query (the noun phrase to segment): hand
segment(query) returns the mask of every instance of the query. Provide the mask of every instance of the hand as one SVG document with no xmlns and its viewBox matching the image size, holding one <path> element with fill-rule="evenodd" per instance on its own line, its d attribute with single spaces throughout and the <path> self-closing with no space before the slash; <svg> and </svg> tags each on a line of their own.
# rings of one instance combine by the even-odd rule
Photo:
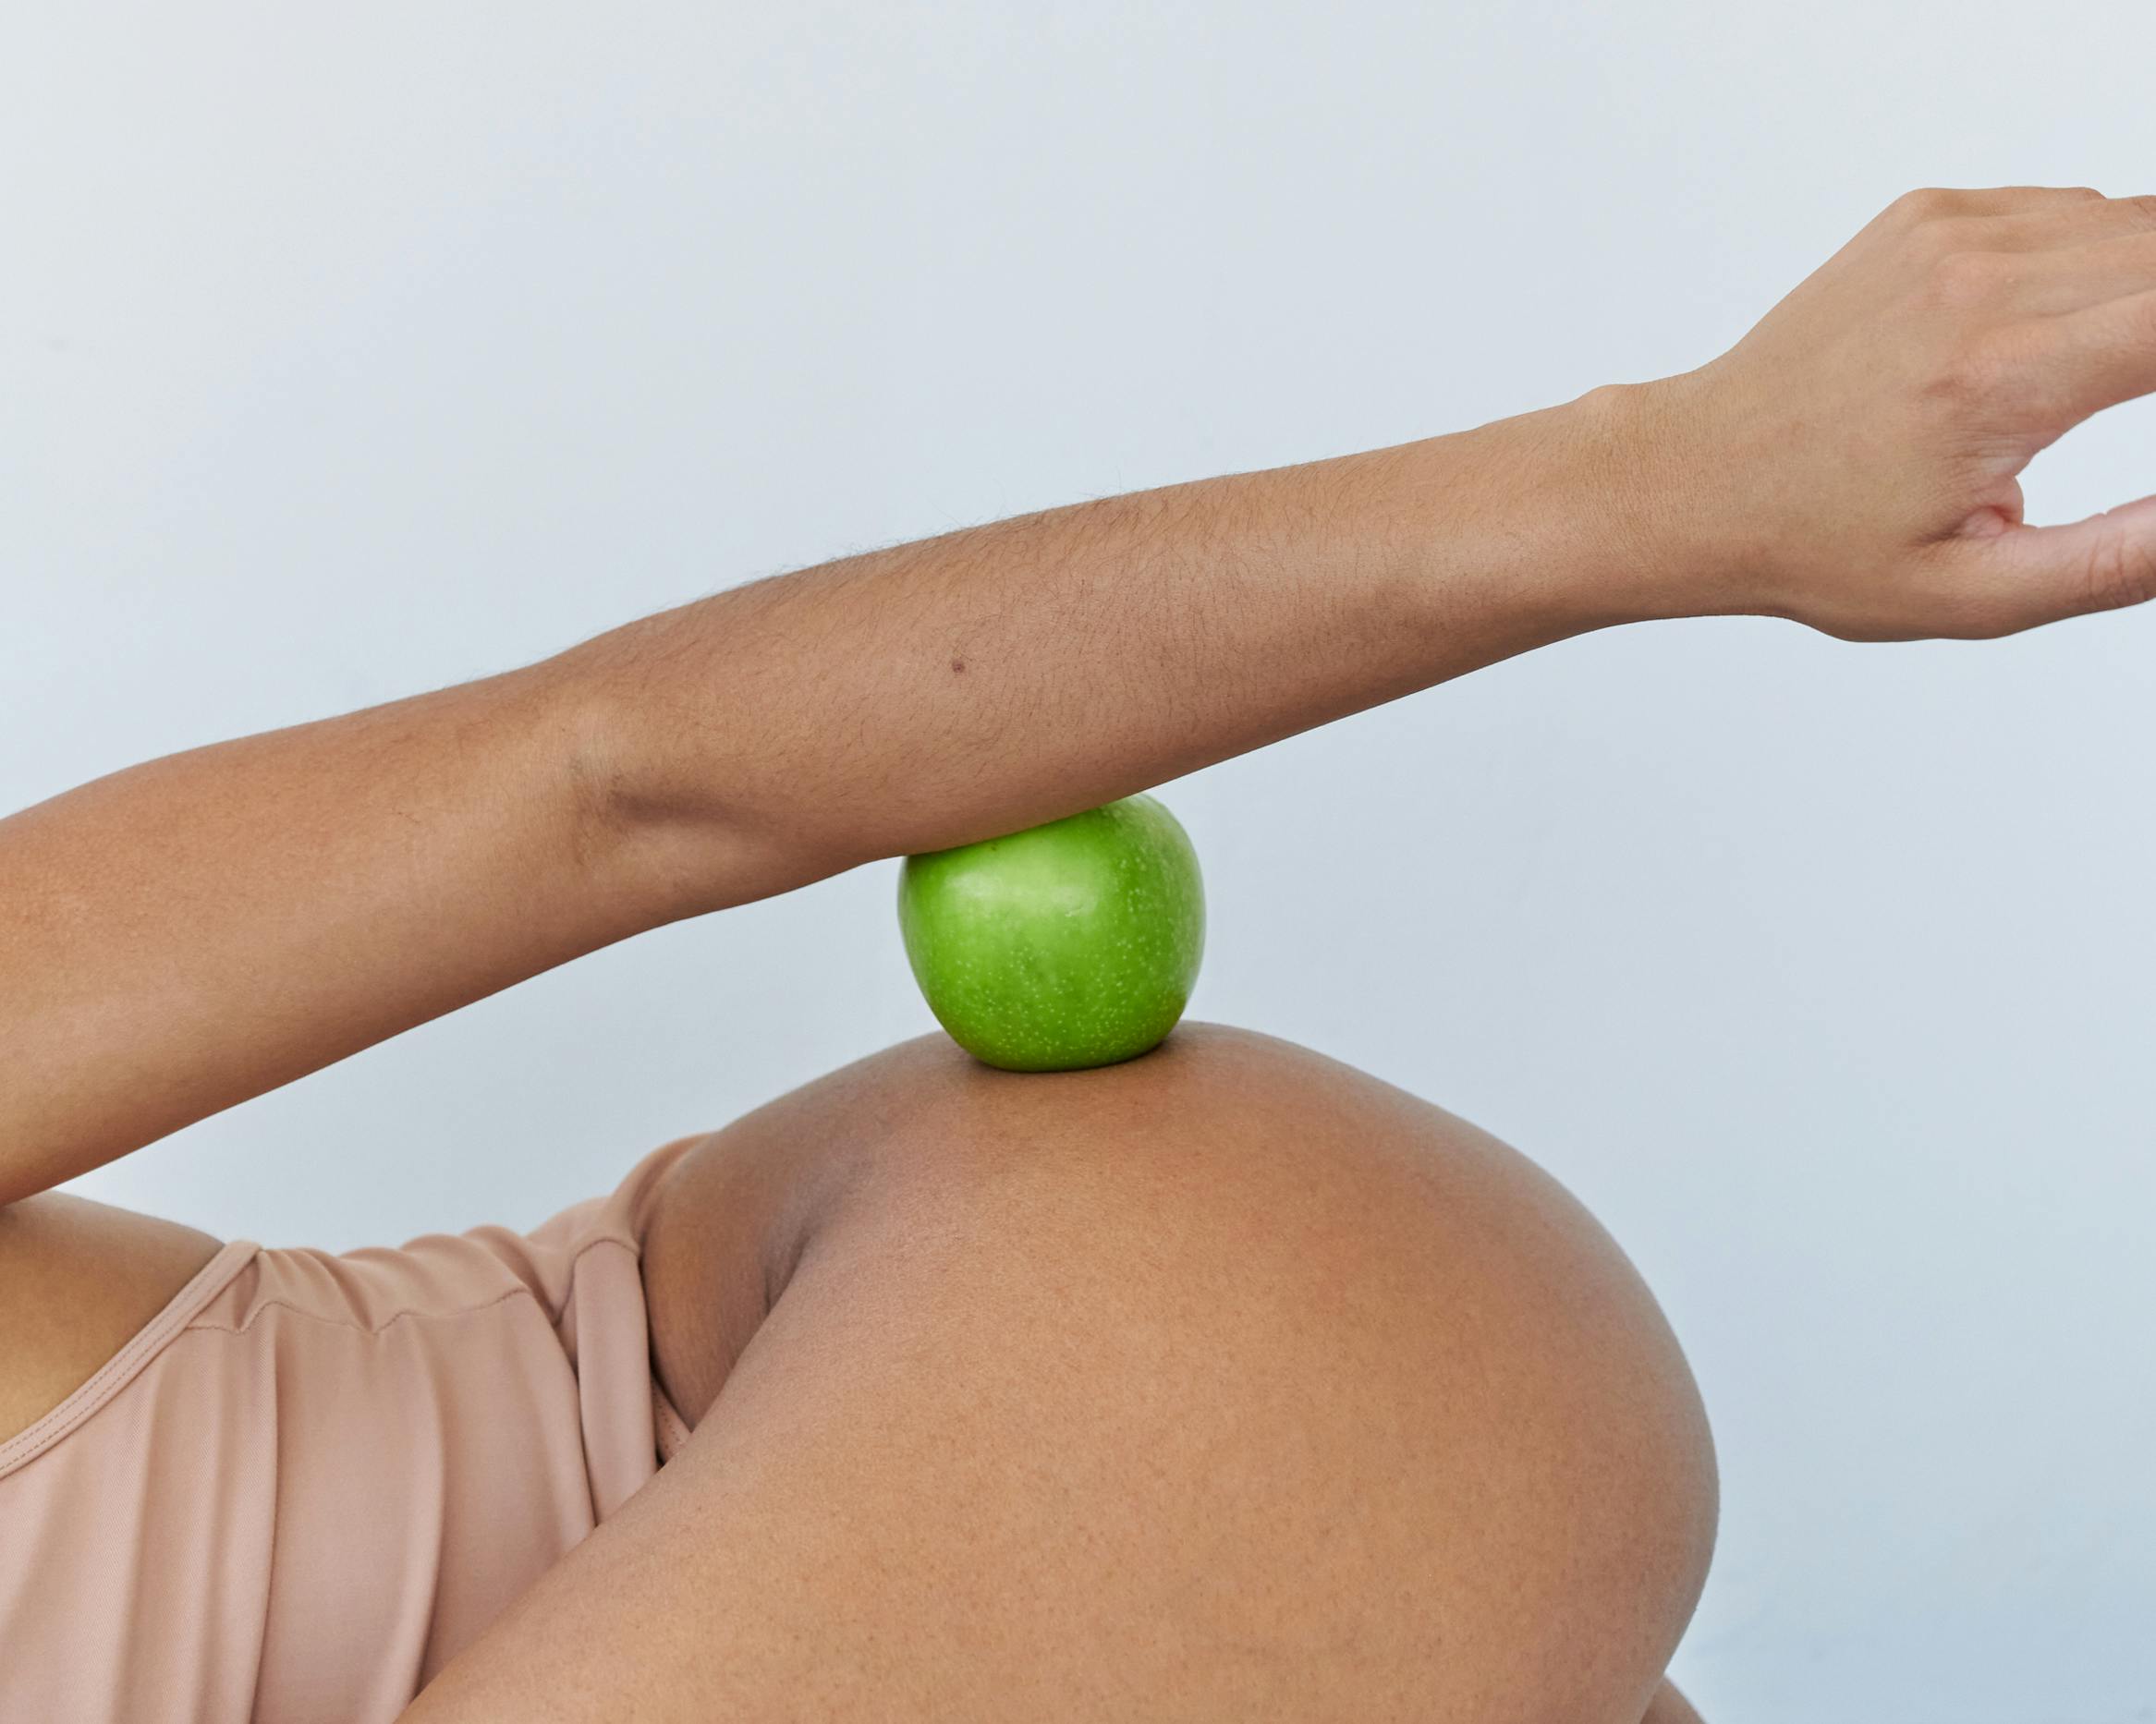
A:
<svg viewBox="0 0 2156 1724">
<path fill-rule="evenodd" d="M 1782 614 L 1843 638 L 1987 637 L 2156 597 L 2156 495 L 2066 526 L 2027 525 L 2017 476 L 2037 453 L 2101 408 L 2156 390 L 2156 197 L 2109 199 L 2089 188 L 2009 188 L 1985 190 L 1921 189 L 1896 200 L 1719 359 L 1636 392 L 1661 497 L 1649 507 L 1687 548 L 1678 560 L 1690 574 L 1684 610 Z"/>
</svg>

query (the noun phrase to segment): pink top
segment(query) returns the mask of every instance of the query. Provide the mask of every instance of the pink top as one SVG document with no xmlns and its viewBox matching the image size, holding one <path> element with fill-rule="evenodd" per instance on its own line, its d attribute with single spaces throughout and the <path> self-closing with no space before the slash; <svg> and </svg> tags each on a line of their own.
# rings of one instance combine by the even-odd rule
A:
<svg viewBox="0 0 2156 1724">
<path fill-rule="evenodd" d="M 638 1200 L 693 1139 L 648 1155 L 613 1195 L 578 1204 L 525 1236 L 494 1226 L 345 1254 L 229 1244 L 125 1348 L 56 1409 L 0 1448 L 0 1720 L 333 1720 L 349 1724 L 392 1719 L 446 1661 L 481 1633 L 526 1587 L 647 1481 L 688 1434 L 652 1375 L 634 1217 Z"/>
</svg>

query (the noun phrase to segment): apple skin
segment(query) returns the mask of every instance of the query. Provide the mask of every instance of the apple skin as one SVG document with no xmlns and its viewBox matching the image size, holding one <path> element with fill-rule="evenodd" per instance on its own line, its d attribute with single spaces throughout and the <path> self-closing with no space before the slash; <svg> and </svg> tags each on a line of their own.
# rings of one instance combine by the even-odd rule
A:
<svg viewBox="0 0 2156 1724">
<path fill-rule="evenodd" d="M 1196 853 L 1179 821 L 1151 795 L 1138 795 L 1011 835 L 907 858 L 901 870 L 897 909 L 904 943 L 915 977 L 935 1017 L 956 1042 L 985 1063 L 1006 1070 L 1038 1072 L 1101 1066 L 1137 1057 L 1157 1045 L 1180 1019 L 1199 971 L 1204 941 L 1204 893 Z"/>
</svg>

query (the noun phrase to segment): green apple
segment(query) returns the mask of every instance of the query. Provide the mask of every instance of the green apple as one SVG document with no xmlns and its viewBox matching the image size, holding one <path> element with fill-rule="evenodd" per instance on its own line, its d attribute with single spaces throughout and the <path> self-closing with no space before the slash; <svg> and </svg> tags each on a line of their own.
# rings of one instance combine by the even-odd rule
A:
<svg viewBox="0 0 2156 1724">
<path fill-rule="evenodd" d="M 1151 795 L 1139 795 L 1017 833 L 906 859 L 897 900 L 901 930 L 911 968 L 934 1015 L 955 1040 L 987 1064 L 1016 1071 L 1048 1071 L 1099 1066 L 1134 1058 L 1157 1045 L 1179 1020 L 1199 970 L 1204 938 L 1203 892 L 1196 853 L 1181 824 Z"/>
</svg>

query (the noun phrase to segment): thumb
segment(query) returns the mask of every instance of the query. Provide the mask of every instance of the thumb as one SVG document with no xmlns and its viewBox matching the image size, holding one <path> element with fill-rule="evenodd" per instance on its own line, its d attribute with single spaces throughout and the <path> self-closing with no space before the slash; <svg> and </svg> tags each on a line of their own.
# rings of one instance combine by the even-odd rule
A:
<svg viewBox="0 0 2156 1724">
<path fill-rule="evenodd" d="M 1955 589 L 1955 602 L 1972 636 L 2001 636 L 2077 615 L 2136 605 L 2156 597 L 2156 495 L 2150 495 L 2072 523 L 2050 526 L 2013 525 L 1993 535 L 1962 538 L 1943 546 Z"/>
</svg>

